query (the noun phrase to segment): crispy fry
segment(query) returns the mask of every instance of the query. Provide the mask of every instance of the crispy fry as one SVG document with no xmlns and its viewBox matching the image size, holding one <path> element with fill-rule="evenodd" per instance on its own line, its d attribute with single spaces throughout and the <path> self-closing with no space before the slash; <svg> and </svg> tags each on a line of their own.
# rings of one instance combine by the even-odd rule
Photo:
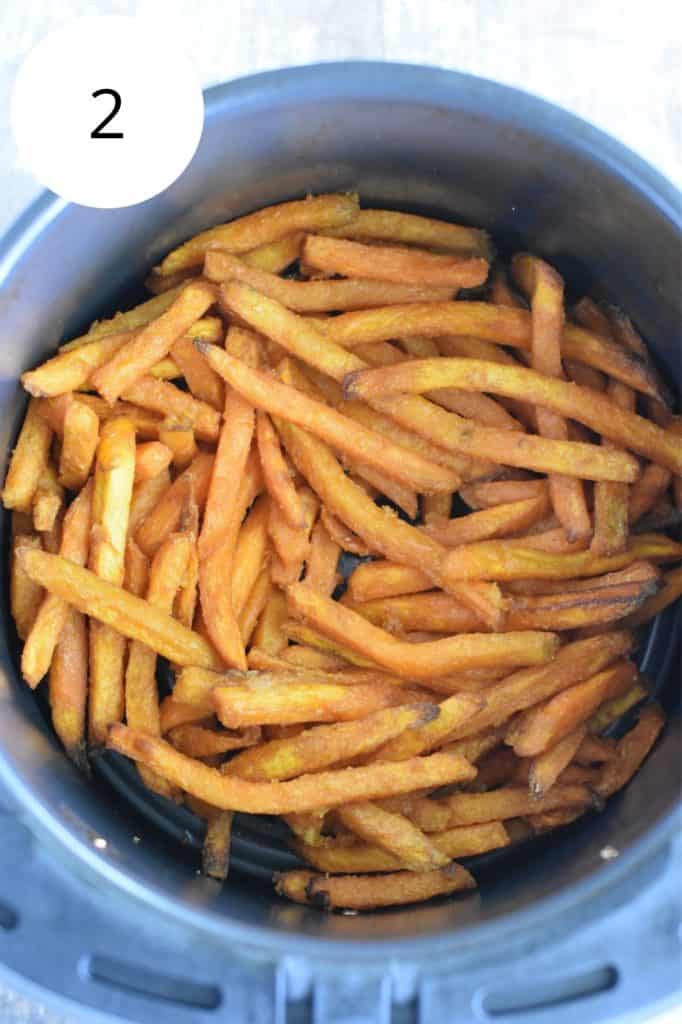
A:
<svg viewBox="0 0 682 1024">
<path fill-rule="evenodd" d="M 52 594 L 46 594 L 42 601 L 29 631 L 26 635 L 21 661 L 22 675 L 30 687 L 34 689 L 49 670 L 57 644 L 67 618 L 68 606 L 62 599 Z M 60 547 L 60 556 L 82 566 L 87 562 L 92 511 L 92 484 L 88 483 L 75 500 L 65 516 Z M 73 624 L 72 633 L 80 632 L 80 627 Z"/>
<path fill-rule="evenodd" d="M 179 422 L 191 425 L 198 440 L 216 443 L 220 432 L 220 414 L 211 406 L 194 398 L 170 383 L 156 379 L 150 376 L 143 376 L 125 390 L 124 397 L 127 401 Z"/>
<path fill-rule="evenodd" d="M 555 659 L 547 665 L 519 670 L 493 686 L 486 687 L 485 696 L 486 706 L 451 734 L 450 741 L 465 739 L 493 726 L 498 726 L 515 713 L 549 699 L 571 685 L 579 683 L 600 672 L 617 659 L 625 655 L 632 649 L 633 639 L 630 633 L 614 631 L 606 635 L 570 643 L 560 649 Z"/>
<path fill-rule="evenodd" d="M 343 347 L 377 342 L 413 335 L 439 338 L 445 335 L 464 335 L 501 345 L 506 345 L 530 351 L 532 342 L 532 314 L 524 309 L 503 307 L 481 302 L 457 301 L 446 302 L 413 303 L 347 313 L 318 325 L 330 340 Z M 564 358 L 576 360 L 603 371 L 642 392 L 657 397 L 660 391 L 660 384 L 648 365 L 637 355 L 569 323 L 565 323 L 561 340 L 561 351 Z M 434 386 L 451 386 L 445 382 L 437 382 Z"/>
<path fill-rule="evenodd" d="M 149 579 L 149 560 L 139 547 L 134 540 L 129 539 L 126 545 L 125 557 L 124 588 L 137 596 L 142 597 L 146 595 Z"/>
<path fill-rule="evenodd" d="M 440 220 L 392 210 L 362 209 L 348 222 L 338 227 L 313 229 L 321 234 L 333 237 L 400 243 L 404 245 L 415 245 L 437 250 L 479 253 L 488 259 L 490 246 L 487 234 L 482 230 L 463 226 Z"/>
<path fill-rule="evenodd" d="M 375 753 L 375 759 L 382 761 L 397 761 L 430 752 L 438 748 L 446 737 L 456 728 L 481 710 L 485 705 L 485 700 L 473 694 L 462 693 L 453 695 L 440 703 L 438 716 L 432 720 L 387 742 Z"/>
<path fill-rule="evenodd" d="M 582 740 L 575 754 L 575 762 L 580 765 L 584 765 L 601 764 L 612 760 L 616 755 L 616 741 L 612 739 L 603 738 L 591 735 L 585 735 Z"/>
<path fill-rule="evenodd" d="M 197 351 L 193 339 L 187 335 L 176 340 L 171 347 L 171 353 L 181 372 L 191 393 L 196 399 L 205 403 L 220 411 L 224 405 L 224 386 L 222 381 Z M 218 320 L 221 329 L 217 337 L 203 339 L 219 345 L 222 340 L 222 323 Z"/>
<path fill-rule="evenodd" d="M 245 650 L 249 645 L 258 621 L 267 603 L 270 592 L 273 588 L 273 584 L 268 567 L 264 566 L 253 585 L 242 610 L 238 616 L 238 625 Z"/>
<path fill-rule="evenodd" d="M 202 265 L 206 252 L 213 248 L 236 253 L 245 253 L 272 242 L 276 242 L 298 231 L 313 231 L 348 224 L 358 213 L 358 197 L 354 194 L 328 194 L 289 202 L 265 208 L 222 225 L 208 229 L 174 250 L 163 261 L 159 271 L 164 276 L 189 267 Z"/>
<path fill-rule="evenodd" d="M 310 535 L 319 505 L 317 497 L 309 488 L 305 487 L 297 491 L 302 513 L 302 521 L 300 526 L 294 529 L 284 519 L 279 505 L 272 501 L 269 506 L 268 532 L 275 551 L 282 563 L 283 578 L 277 579 L 273 572 L 273 580 L 283 585 L 297 581 L 299 578 L 310 549 Z"/>
<path fill-rule="evenodd" d="M 226 727 L 234 729 L 254 725 L 347 721 L 362 718 L 382 708 L 394 706 L 415 698 L 414 693 L 402 687 L 379 683 L 348 686 L 333 683 L 291 682 L 284 686 L 273 685 L 267 675 L 263 681 L 246 676 L 246 686 L 233 685 L 216 687 L 212 692 L 217 717 Z"/>
<path fill-rule="evenodd" d="M 607 762 L 595 787 L 597 792 L 603 797 L 611 796 L 628 782 L 639 768 L 653 746 L 664 724 L 664 717 L 658 705 L 650 704 L 641 711 L 637 725 L 619 741 L 617 759 Z"/>
<path fill-rule="evenodd" d="M 459 495 L 467 505 L 475 510 L 485 510 L 504 504 L 530 500 L 534 498 L 548 497 L 548 485 L 546 480 L 504 480 L 466 484 L 460 488 Z"/>
<path fill-rule="evenodd" d="M 202 850 L 202 870 L 203 874 L 221 881 L 225 880 L 228 875 L 233 815 L 232 811 L 223 811 L 211 815 L 207 822 L 207 827 Z"/>
<path fill-rule="evenodd" d="M 348 593 L 353 602 L 362 602 L 432 590 L 434 586 L 433 581 L 420 570 L 414 567 L 399 565 L 388 560 L 377 560 L 359 564 L 348 579 Z"/>
<path fill-rule="evenodd" d="M 139 483 L 149 479 L 159 474 L 170 465 L 173 453 L 170 448 L 160 442 L 152 441 L 137 445 L 135 453 L 135 465 L 134 482 Z"/>
<path fill-rule="evenodd" d="M 263 566 L 266 552 L 269 504 L 265 497 L 260 497 L 255 502 L 241 527 L 236 544 L 231 579 L 233 608 L 236 615 L 240 615 Z"/>
<path fill-rule="evenodd" d="M 15 533 L 12 543 L 12 554 L 10 570 L 10 601 L 12 615 L 19 638 L 25 641 L 30 634 L 33 624 L 42 604 L 44 591 L 41 585 L 35 582 L 26 574 L 22 559 L 22 553 L 27 550 L 42 550 L 41 538 L 34 534 Z"/>
<path fill-rule="evenodd" d="M 102 581 L 119 586 L 123 583 L 126 540 L 135 466 L 135 433 L 133 424 L 128 419 L 116 419 L 103 424 L 97 449 L 92 502 L 92 527 L 88 565 Z M 92 744 L 103 744 L 109 725 L 122 719 L 124 704 L 124 670 L 125 638 L 121 633 L 85 608 L 75 605 L 90 615 L 90 666 L 89 731 Z"/>
<path fill-rule="evenodd" d="M 287 595 L 290 612 L 324 633 L 364 656 L 368 656 L 378 665 L 399 676 L 419 680 L 471 668 L 502 665 L 537 664 L 554 658 L 559 639 L 552 633 L 506 633 L 503 637 L 477 634 L 418 644 L 401 641 L 372 625 L 354 612 L 299 584 L 290 587 Z"/>
<path fill-rule="evenodd" d="M 283 780 L 324 769 L 333 765 L 351 762 L 356 757 L 368 754 L 404 731 L 411 730 L 428 721 L 439 713 L 434 705 L 414 704 L 391 707 L 376 711 L 360 719 L 309 728 L 291 738 L 273 740 L 238 755 L 224 767 L 225 773 L 254 781 Z"/>
<path fill-rule="evenodd" d="M 603 732 L 620 719 L 633 707 L 648 697 L 648 692 L 641 682 L 637 682 L 624 693 L 604 702 L 590 719 L 589 726 L 591 734 L 599 734 Z"/>
<path fill-rule="evenodd" d="M 670 484 L 673 475 L 668 469 L 650 462 L 643 471 L 638 479 L 629 490 L 627 517 L 630 524 L 635 524 L 645 515 L 654 508 L 657 503 L 665 494 Z"/>
<path fill-rule="evenodd" d="M 633 629 L 649 621 L 656 615 L 675 601 L 682 595 L 682 569 L 678 568 L 670 571 L 664 575 L 662 588 L 655 594 L 647 599 L 638 610 L 634 611 L 624 619 L 622 624 L 624 628 Z"/>
<path fill-rule="evenodd" d="M 521 351 L 518 359 L 504 348 L 481 339 L 468 336 L 449 336 L 438 338 L 436 345 L 439 354 L 443 356 L 472 358 L 486 360 L 512 366 L 518 365 L 519 359 L 528 359 L 528 353 Z M 537 422 L 534 406 L 525 402 L 504 397 L 495 399 L 486 398 L 510 414 L 506 424 L 508 428 L 519 429 L 519 423 L 535 431 Z M 453 394 L 455 389 L 448 389 L 448 394 Z M 405 339 L 402 344 L 408 344 Z M 489 425 L 502 425 L 498 423 Z"/>
<path fill-rule="evenodd" d="M 455 547 L 461 544 L 523 532 L 547 514 L 549 506 L 546 492 L 538 496 L 520 501 L 502 504 L 453 519 L 436 519 L 425 526 L 427 533 L 446 547 Z"/>
<path fill-rule="evenodd" d="M 215 721 L 212 706 L 196 704 L 187 704 L 170 697 L 165 697 L 160 705 L 160 723 L 161 733 L 164 735 L 177 728 L 184 725 L 202 723 L 207 724 Z"/>
<path fill-rule="evenodd" d="M 305 236 L 304 232 L 300 231 L 288 235 L 274 241 L 265 243 L 241 255 L 242 260 L 249 265 L 271 273 L 278 274 L 282 272 L 300 257 Z"/>
<path fill-rule="evenodd" d="M 322 522 L 318 521 L 312 531 L 310 548 L 306 564 L 305 583 L 314 590 L 330 597 L 340 579 L 337 569 L 341 552 L 341 548 L 332 538 Z"/>
<path fill-rule="evenodd" d="M 416 872 L 404 871 L 378 876 L 356 875 L 337 875 L 329 877 L 308 871 L 290 871 L 277 875 L 275 885 L 276 891 L 294 902 L 306 904 L 324 910 L 343 908 L 355 910 L 369 910 L 385 906 L 402 905 L 425 901 L 439 895 L 476 888 L 476 883 L 472 876 L 461 866 L 452 862 L 448 867 L 438 870 Z"/>
<path fill-rule="evenodd" d="M 92 374 L 90 380 L 95 389 L 112 405 L 117 399 L 160 360 L 167 356 L 174 342 L 185 334 L 204 314 L 215 301 L 215 289 L 205 281 L 199 280 L 188 283 L 171 304 L 162 314 L 139 331 L 134 338 L 126 344 Z"/>
<path fill-rule="evenodd" d="M 288 621 L 283 624 L 282 629 L 286 636 L 297 644 L 304 645 L 315 649 L 327 657 L 331 655 L 342 660 L 344 666 L 353 665 L 360 667 L 379 670 L 378 666 L 369 659 L 363 657 L 342 644 L 331 640 L 320 632 L 309 627 L 300 622 Z"/>
<path fill-rule="evenodd" d="M 485 259 L 474 255 L 438 254 L 397 246 L 383 246 L 379 248 L 344 239 L 307 235 L 302 253 L 307 264 L 332 274 L 337 274 L 351 278 L 363 278 L 404 284 L 458 288 L 477 287 L 485 282 L 489 267 Z"/>
<path fill-rule="evenodd" d="M 95 412 L 101 422 L 106 422 L 112 419 L 124 417 L 133 422 L 137 438 L 141 440 L 157 440 L 162 421 L 161 417 L 129 402 L 118 401 L 111 407 L 100 397 L 93 394 L 79 393 L 78 398 L 79 403 L 85 404 Z M 50 403 L 52 399 L 41 400 L 41 402 Z"/>
<path fill-rule="evenodd" d="M 40 414 L 36 400 L 31 398 L 16 445 L 11 457 L 2 494 L 4 508 L 29 511 L 42 474 L 48 465 L 49 454 L 52 432 L 49 426 Z"/>
<path fill-rule="evenodd" d="M 285 665 L 333 672 L 348 668 L 348 662 L 341 657 L 303 644 L 293 644 L 282 651 L 279 659 Z M 250 666 L 254 668 L 259 667 L 256 663 L 249 660 Z"/>
<path fill-rule="evenodd" d="M 297 840 L 293 846 L 300 857 L 325 874 L 386 872 L 400 870 L 403 865 L 397 857 L 377 846 L 357 844 L 351 846 L 335 844 L 333 840 L 321 845 L 313 846 Z M 431 844 L 449 859 L 471 856 L 509 845 L 509 836 L 501 822 L 491 822 L 486 824 L 456 828 L 441 832 L 432 833 L 429 837 Z"/>
<path fill-rule="evenodd" d="M 279 655 L 286 649 L 288 641 L 282 632 L 281 627 L 288 617 L 285 595 L 278 588 L 274 587 L 269 592 L 266 604 L 256 627 L 253 637 L 253 646 L 259 650 L 270 655 Z M 249 666 L 251 662 L 249 658 Z"/>
<path fill-rule="evenodd" d="M 541 797 L 554 785 L 559 777 L 572 760 L 584 739 L 586 730 L 586 726 L 582 723 L 542 753 L 534 757 L 529 766 L 529 789 L 532 796 Z"/>
<path fill-rule="evenodd" d="M 369 800 L 472 778 L 476 771 L 463 759 L 453 755 L 435 754 L 398 763 L 377 764 L 301 776 L 289 782 L 259 783 L 223 775 L 214 769 L 177 752 L 167 743 L 117 724 L 109 731 L 109 746 L 123 754 L 148 765 L 188 792 L 222 809 L 253 813 L 282 814 L 330 808 L 352 801 Z"/>
<path fill-rule="evenodd" d="M 181 517 L 188 493 L 192 494 L 197 506 L 203 507 L 207 496 L 215 457 L 201 451 L 187 469 L 175 480 L 171 486 L 161 490 L 161 495 L 156 493 L 156 488 L 150 487 L 143 492 L 141 488 L 135 492 L 135 503 L 139 507 L 133 509 L 135 522 L 139 524 L 134 532 L 137 543 L 148 556 L 153 555 L 165 538 L 177 529 Z M 150 497 L 154 494 L 154 500 Z"/>
<path fill-rule="evenodd" d="M 90 474 L 99 438 L 99 420 L 95 412 L 89 407 L 78 401 L 70 401 L 65 411 L 62 434 L 62 443 L 59 466 L 59 480 L 62 486 L 71 490 L 81 490 Z"/>
<path fill-rule="evenodd" d="M 204 275 L 212 282 L 237 281 L 257 290 L 261 294 L 282 303 L 286 307 L 301 313 L 313 314 L 335 310 L 353 310 L 381 306 L 393 302 L 405 303 L 444 300 L 450 298 L 454 290 L 452 286 L 421 285 L 401 284 L 360 278 L 296 281 L 280 277 L 247 265 L 239 258 L 223 251 L 211 251 L 206 254 L 204 265 Z"/>
<path fill-rule="evenodd" d="M 444 467 L 431 463 L 415 452 L 399 447 L 286 383 L 279 382 L 270 375 L 249 368 L 216 347 L 202 346 L 201 350 L 214 368 L 251 403 L 275 416 L 310 431 L 337 450 L 346 454 L 362 464 L 366 464 L 421 492 L 436 490 L 452 491 L 458 486 L 459 478 Z"/>
<path fill-rule="evenodd" d="M 344 387 L 348 397 L 369 399 L 375 395 L 403 391 L 417 392 L 430 390 L 434 386 L 457 386 L 469 390 L 483 390 L 529 400 L 561 414 L 575 419 L 619 444 L 677 472 L 682 469 L 682 448 L 672 434 L 640 416 L 622 409 L 606 397 L 588 389 L 563 381 L 546 378 L 535 372 L 522 367 L 514 368 L 475 360 L 442 359 L 412 361 L 396 366 L 350 374 Z M 625 482 L 632 482 L 638 474 L 629 472 L 618 478 Z"/>
<path fill-rule="evenodd" d="M 553 746 L 589 718 L 604 701 L 620 696 L 629 689 L 637 675 L 637 667 L 629 660 L 621 660 L 586 680 L 564 690 L 545 703 L 530 709 L 514 721 L 507 732 L 505 741 L 512 746 L 518 757 L 533 757 Z"/>
<path fill-rule="evenodd" d="M 442 867 L 449 863 L 450 858 L 431 842 L 424 833 L 404 816 L 387 810 L 375 803 L 360 803 L 340 807 L 335 813 L 342 824 L 361 839 L 368 843 L 377 845 L 397 858 L 400 866 L 413 871 L 427 871 L 437 867 Z"/>
<path fill-rule="evenodd" d="M 644 559 L 655 562 L 679 559 L 682 549 L 676 542 L 657 534 L 644 534 L 633 537 L 627 551 L 611 556 L 596 556 L 590 551 L 567 553 L 555 553 L 539 550 L 528 545 L 522 546 L 503 541 L 484 541 L 450 550 L 442 570 L 443 580 L 487 579 L 512 580 L 529 578 L 548 579 L 569 579 L 574 577 L 595 576 L 625 568 L 634 562 Z"/>
<path fill-rule="evenodd" d="M 257 443 L 265 487 L 279 508 L 284 519 L 292 529 L 299 529 L 303 526 L 304 518 L 300 497 L 294 485 L 288 468 L 282 453 L 278 436 L 268 415 L 261 410 L 257 413 L 256 424 Z"/>
<path fill-rule="evenodd" d="M 183 725 L 178 725 L 169 731 L 168 738 L 174 747 L 188 756 L 198 758 L 210 757 L 237 750 L 253 747 L 261 741 L 261 730 L 257 727 L 250 727 L 237 732 L 211 729 L 204 726 L 188 723 Z"/>
<path fill-rule="evenodd" d="M 545 796 L 537 798 L 530 794 L 527 788 L 509 786 L 483 793 L 459 793 L 439 801 L 448 809 L 448 827 L 472 825 L 501 820 L 567 807 L 585 808 L 591 805 L 593 798 L 591 791 L 585 785 L 555 785 Z"/>
<path fill-rule="evenodd" d="M 159 441 L 168 449 L 173 465 L 181 469 L 186 468 L 195 458 L 198 451 L 193 427 L 185 423 L 180 423 L 172 419 L 166 419 L 159 429 Z"/>
<path fill-rule="evenodd" d="M 85 731 L 88 678 L 88 632 L 86 618 L 74 608 L 67 608 L 67 613 L 52 660 L 49 677 L 49 699 L 53 726 L 68 755 L 81 770 L 88 771 L 85 747 Z"/>
<path fill-rule="evenodd" d="M 55 526 L 56 522 L 62 511 L 64 500 L 63 488 L 59 482 L 54 467 L 48 463 L 40 476 L 33 500 L 33 523 L 36 531 L 49 533 Z"/>
<path fill-rule="evenodd" d="M 218 669 L 222 666 L 214 651 L 202 638 L 168 616 L 151 607 L 149 603 L 100 578 L 93 573 L 60 557 L 35 550 L 23 550 L 19 556 L 20 563 L 30 578 L 78 609 L 110 627 L 125 637 L 141 641 L 169 660 L 180 665 L 193 665 Z"/>
</svg>

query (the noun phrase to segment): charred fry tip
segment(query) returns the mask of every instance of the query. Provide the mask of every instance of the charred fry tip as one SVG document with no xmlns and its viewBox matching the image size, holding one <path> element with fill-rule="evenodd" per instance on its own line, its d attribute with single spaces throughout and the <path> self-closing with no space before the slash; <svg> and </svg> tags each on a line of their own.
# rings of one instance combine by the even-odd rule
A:
<svg viewBox="0 0 682 1024">
<path fill-rule="evenodd" d="M 327 891 L 323 889 L 317 889 L 316 885 L 320 880 L 318 876 L 313 876 L 308 882 L 305 887 L 305 895 L 312 905 L 318 909 L 323 910 L 329 910 L 331 903 L 329 895 Z"/>
</svg>

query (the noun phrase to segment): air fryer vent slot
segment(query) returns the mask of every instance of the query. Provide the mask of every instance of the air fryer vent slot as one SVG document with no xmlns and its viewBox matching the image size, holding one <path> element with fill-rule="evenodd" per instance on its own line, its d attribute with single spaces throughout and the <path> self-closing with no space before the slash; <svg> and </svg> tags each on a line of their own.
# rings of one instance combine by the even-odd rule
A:
<svg viewBox="0 0 682 1024">
<path fill-rule="evenodd" d="M 185 978 L 167 975 L 122 960 L 95 954 L 90 957 L 87 966 L 87 973 L 93 981 L 152 999 L 165 1001 L 203 1010 L 215 1010 L 221 1005 L 221 990 L 215 985 L 198 983 Z"/>
<path fill-rule="evenodd" d="M 611 964 L 569 976 L 556 977 L 537 982 L 503 990 L 488 991 L 482 998 L 481 1007 L 490 1018 L 497 1018 L 560 1006 L 566 1003 L 595 996 L 611 990 L 618 982 L 618 971 Z"/>
</svg>

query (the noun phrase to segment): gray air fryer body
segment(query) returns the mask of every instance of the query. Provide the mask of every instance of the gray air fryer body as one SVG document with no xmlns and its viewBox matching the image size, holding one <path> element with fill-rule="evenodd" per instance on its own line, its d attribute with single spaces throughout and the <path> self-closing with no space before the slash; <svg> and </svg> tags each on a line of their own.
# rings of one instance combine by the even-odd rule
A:
<svg viewBox="0 0 682 1024">
<path fill-rule="evenodd" d="M 271 821 L 240 821 L 235 831 L 233 868 L 225 888 L 197 874 L 198 823 L 189 813 L 169 810 L 137 786 L 133 768 L 109 754 L 98 761 L 91 781 L 79 775 L 59 750 L 42 705 L 20 681 L 5 588 L 0 702 L 0 776 L 4 790 L 0 852 L 0 959 L 27 984 L 48 989 L 70 1019 L 182 1022 L 423 1022 L 491 1020 L 558 1024 L 632 1019 L 680 996 L 680 733 L 678 713 L 679 623 L 674 612 L 659 617 L 641 652 L 642 664 L 672 716 L 657 747 L 633 782 L 605 808 L 555 835 L 474 863 L 481 885 L 476 893 L 427 905 L 360 916 L 328 915 L 282 902 L 272 893 L 271 870 L 294 862 Z M 669 383 L 680 388 L 680 209 L 676 191 L 635 156 L 584 123 L 522 93 L 454 73 L 403 66 L 346 63 L 270 73 L 208 91 L 204 136 L 191 166 L 169 190 L 141 206 L 111 211 L 85 209 L 45 196 L 17 224 L 0 253 L 3 307 L 0 359 L 3 451 L 8 453 L 26 404 L 17 377 L 90 322 L 142 297 L 137 283 L 165 251 L 208 225 L 305 193 L 358 189 L 363 201 L 486 226 L 503 255 L 523 245 L 557 264 L 575 297 L 586 292 L 622 305 L 652 347 Z"/>
</svg>

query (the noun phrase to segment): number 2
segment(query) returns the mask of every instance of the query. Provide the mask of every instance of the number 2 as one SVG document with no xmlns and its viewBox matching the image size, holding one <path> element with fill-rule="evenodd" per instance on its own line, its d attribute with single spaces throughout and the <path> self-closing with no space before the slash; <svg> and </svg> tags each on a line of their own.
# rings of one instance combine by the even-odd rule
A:
<svg viewBox="0 0 682 1024">
<path fill-rule="evenodd" d="M 102 95 L 109 95 L 113 100 L 113 108 L 109 113 L 93 130 L 90 134 L 90 138 L 94 139 L 117 138 L 122 139 L 124 136 L 122 131 L 104 132 L 103 129 L 109 124 L 119 111 L 122 103 L 120 94 L 115 89 L 105 88 L 101 88 L 91 94 L 94 99 Z"/>
</svg>

